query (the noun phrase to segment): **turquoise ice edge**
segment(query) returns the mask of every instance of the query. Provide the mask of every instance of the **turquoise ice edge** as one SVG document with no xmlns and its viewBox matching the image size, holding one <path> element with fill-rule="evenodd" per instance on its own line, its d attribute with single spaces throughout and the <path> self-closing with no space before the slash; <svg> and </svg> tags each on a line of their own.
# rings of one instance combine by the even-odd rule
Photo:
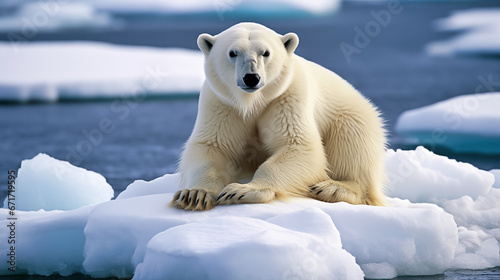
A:
<svg viewBox="0 0 500 280">
<path fill-rule="evenodd" d="M 404 136 L 410 140 L 413 144 L 422 145 L 429 147 L 436 147 L 445 148 L 456 153 L 477 154 L 500 155 L 500 137 L 479 135 L 477 134 L 454 133 L 442 132 L 438 133 L 434 131 L 416 131 L 414 132 L 399 132 Z"/>
</svg>

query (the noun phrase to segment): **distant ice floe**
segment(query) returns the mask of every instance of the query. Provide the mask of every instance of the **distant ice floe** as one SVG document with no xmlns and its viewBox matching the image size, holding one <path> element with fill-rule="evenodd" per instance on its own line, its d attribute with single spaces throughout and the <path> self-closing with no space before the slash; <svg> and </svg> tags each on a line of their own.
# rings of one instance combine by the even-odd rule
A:
<svg viewBox="0 0 500 280">
<path fill-rule="evenodd" d="M 14 6 L 6 6 L 9 4 L 13 5 L 13 2 L 0 4 L 0 8 L 7 7 L 14 10 L 11 14 L 5 13 L 0 17 L 0 32 L 12 33 L 6 37 L 12 39 L 21 37 L 27 40 L 35 36 L 39 32 L 52 32 L 64 29 L 76 29 L 117 28 L 121 26 L 122 22 L 118 19 L 113 18 L 109 13 L 96 10 L 96 8 L 84 2 L 72 1 L 25 1 Z"/>
<path fill-rule="evenodd" d="M 395 128 L 397 132 L 415 140 L 420 144 L 445 147 L 457 153 L 469 153 L 500 154 L 500 110 L 498 109 L 500 105 L 500 92 L 494 92 L 492 93 L 476 94 L 459 96 L 427 106 L 406 111 L 401 114 L 398 119 Z"/>
<path fill-rule="evenodd" d="M 14 45 L 10 43 L 0 43 L 0 97 L 0 101 L 7 102 L 27 102 L 31 101 L 48 102 L 63 100 L 111 99 L 127 96 L 142 99 L 154 96 L 192 94 L 197 94 L 204 80 L 203 63 L 203 56 L 201 52 L 183 49 L 129 46 L 123 46 L 94 42 L 42 42 Z"/>
<path fill-rule="evenodd" d="M 250 204 L 219 206 L 210 211 L 196 212 L 174 209 L 167 206 L 179 184 L 179 174 L 169 174 L 148 182 L 140 180 L 133 183 L 114 200 L 108 200 L 99 204 L 74 202 L 80 192 L 84 191 L 97 197 L 107 194 L 106 188 L 88 188 L 86 184 L 76 184 L 56 178 L 58 173 L 48 173 L 29 184 L 22 184 L 39 172 L 60 167 L 61 162 L 44 155 L 23 162 L 18 179 L 18 191 L 37 193 L 50 192 L 52 183 L 65 184 L 70 192 L 61 191 L 59 196 L 46 196 L 46 207 L 54 209 L 59 200 L 73 201 L 74 210 L 30 211 L 15 211 L 19 229 L 16 233 L 16 273 L 41 275 L 82 273 L 94 277 L 118 277 L 140 279 L 336 279 L 391 278 L 402 275 L 431 275 L 458 268 L 481 269 L 500 265 L 500 188 L 493 183 L 500 181 L 499 169 L 489 172 L 480 170 L 469 164 L 461 163 L 434 154 L 420 147 L 413 151 L 387 151 L 387 158 L 389 207 L 381 207 L 323 202 L 311 199 L 300 198 L 263 204 Z M 10 248 L 0 246 L 0 273 L 9 274 L 7 260 Z M 67 176 L 73 174 L 81 182 L 90 182 L 94 174 L 68 169 Z M 7 244 L 9 227 L 1 226 L 0 231 L 0 244 Z M 10 209 L 0 209 L 0 223 L 7 223 Z"/>
<path fill-rule="evenodd" d="M 127 0 L 123 1 L 117 0 L 66 1 L 68 0 L 42 1 L 29 0 L 20 2 L 8 1 L 0 4 L 4 11 L 0 16 L 0 32 L 15 32 L 27 35 L 40 32 L 51 32 L 70 29 L 121 28 L 126 24 L 122 17 L 130 16 L 145 15 L 171 16 L 193 18 L 202 15 L 214 15 L 221 19 L 225 17 L 239 17 L 243 16 L 264 17 L 274 16 L 285 17 L 308 16 L 320 16 L 334 12 L 339 9 L 342 0 L 312 0 L 308 1 L 294 0 L 172 0 L 168 1 L 162 0 L 147 0 L 141 1 Z"/>
<path fill-rule="evenodd" d="M 293 0 L 179 0 L 175 1 L 149 0 L 139 2 L 132 0 L 121 1 L 119 0 L 95 0 L 90 2 L 94 6 L 99 10 L 107 11 L 115 13 L 152 13 L 175 14 L 223 13 L 237 15 L 250 15 L 269 14 L 273 13 L 277 16 L 296 15 L 322 15 L 330 13 L 337 10 L 340 6 L 341 0 L 313 0 L 309 1 Z"/>
<path fill-rule="evenodd" d="M 434 55 L 455 55 L 470 54 L 493 55 L 500 55 L 500 9 L 495 8 L 474 9 L 457 11 L 453 12 L 451 16 L 441 19 L 436 22 L 436 28 L 440 31 L 462 31 L 450 39 L 431 43 L 426 46 L 427 52 Z"/>
</svg>

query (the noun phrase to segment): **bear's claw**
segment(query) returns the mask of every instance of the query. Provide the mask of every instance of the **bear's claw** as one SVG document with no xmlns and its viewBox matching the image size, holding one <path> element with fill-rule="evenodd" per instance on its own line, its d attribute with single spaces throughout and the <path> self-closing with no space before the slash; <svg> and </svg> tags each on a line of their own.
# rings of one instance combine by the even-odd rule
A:
<svg viewBox="0 0 500 280">
<path fill-rule="evenodd" d="M 183 190 L 180 190 L 175 193 L 172 200 L 169 205 L 176 208 L 181 209 L 198 211 L 201 210 L 210 210 L 215 206 L 216 202 L 214 195 L 211 194 L 205 190 L 201 189 L 187 189 Z"/>
<path fill-rule="evenodd" d="M 218 197 L 217 200 L 218 201 L 228 193 L 226 192 L 221 193 Z"/>
</svg>

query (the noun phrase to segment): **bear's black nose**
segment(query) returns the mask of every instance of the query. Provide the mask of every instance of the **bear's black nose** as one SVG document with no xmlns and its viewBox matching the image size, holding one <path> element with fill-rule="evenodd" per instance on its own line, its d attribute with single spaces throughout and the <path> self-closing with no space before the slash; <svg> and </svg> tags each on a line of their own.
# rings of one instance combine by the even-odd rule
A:
<svg viewBox="0 0 500 280">
<path fill-rule="evenodd" d="M 257 86 L 260 80 L 260 76 L 257 74 L 246 74 L 243 78 L 243 83 L 244 81 L 245 85 L 251 88 Z"/>
</svg>

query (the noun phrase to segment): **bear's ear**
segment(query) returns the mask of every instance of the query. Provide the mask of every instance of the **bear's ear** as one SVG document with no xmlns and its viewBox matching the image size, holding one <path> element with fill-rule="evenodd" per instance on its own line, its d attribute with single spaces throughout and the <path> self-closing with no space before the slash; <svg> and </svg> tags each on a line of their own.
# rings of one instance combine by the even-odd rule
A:
<svg viewBox="0 0 500 280">
<path fill-rule="evenodd" d="M 197 42 L 199 49 L 206 55 L 208 55 L 215 42 L 215 38 L 212 36 L 208 34 L 205 33 L 198 36 Z"/>
<path fill-rule="evenodd" d="M 294 33 L 288 33 L 281 37 L 281 40 L 285 48 L 289 54 L 293 53 L 297 47 L 299 42 L 299 40 L 298 36 Z"/>
</svg>

